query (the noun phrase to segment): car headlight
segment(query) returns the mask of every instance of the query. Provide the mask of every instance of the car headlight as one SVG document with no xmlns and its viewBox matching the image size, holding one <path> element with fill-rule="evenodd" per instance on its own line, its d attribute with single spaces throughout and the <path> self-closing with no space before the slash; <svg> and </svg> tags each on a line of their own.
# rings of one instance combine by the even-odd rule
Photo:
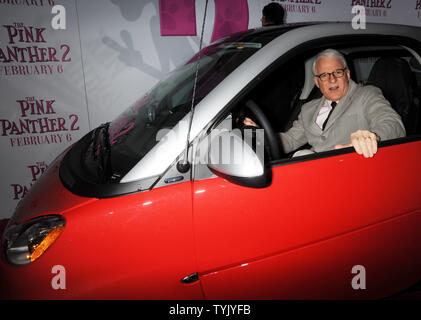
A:
<svg viewBox="0 0 421 320">
<path fill-rule="evenodd" d="M 14 265 L 25 265 L 34 261 L 42 255 L 54 242 L 61 233 L 65 225 L 65 220 L 62 216 L 56 215 L 47 215 L 29 221 L 23 224 L 9 226 L 5 232 L 3 241 L 4 251 L 8 262 Z"/>
</svg>

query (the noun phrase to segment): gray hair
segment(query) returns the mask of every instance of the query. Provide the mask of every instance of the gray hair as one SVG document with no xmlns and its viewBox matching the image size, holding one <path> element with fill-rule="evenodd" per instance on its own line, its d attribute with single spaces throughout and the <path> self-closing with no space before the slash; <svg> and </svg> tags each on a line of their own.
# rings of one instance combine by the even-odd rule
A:
<svg viewBox="0 0 421 320">
<path fill-rule="evenodd" d="M 316 65 L 319 59 L 323 57 L 329 57 L 334 58 L 342 62 L 344 68 L 347 68 L 347 63 L 344 56 L 338 51 L 334 49 L 326 49 L 319 53 L 315 58 L 312 66 L 313 74 L 316 75 Z"/>
</svg>

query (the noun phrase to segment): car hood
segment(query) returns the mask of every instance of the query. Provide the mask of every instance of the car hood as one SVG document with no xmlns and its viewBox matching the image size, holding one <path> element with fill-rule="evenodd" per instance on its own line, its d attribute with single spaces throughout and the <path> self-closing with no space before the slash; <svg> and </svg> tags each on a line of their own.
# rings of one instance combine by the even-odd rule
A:
<svg viewBox="0 0 421 320">
<path fill-rule="evenodd" d="M 47 214 L 62 214 L 75 208 L 97 200 L 96 198 L 91 198 L 78 196 L 70 192 L 62 183 L 59 174 L 60 165 L 63 158 L 68 150 L 66 150 L 54 160 L 36 183 L 32 186 L 27 194 L 19 203 L 11 219 L 11 223 L 22 223 L 32 218 Z"/>
</svg>

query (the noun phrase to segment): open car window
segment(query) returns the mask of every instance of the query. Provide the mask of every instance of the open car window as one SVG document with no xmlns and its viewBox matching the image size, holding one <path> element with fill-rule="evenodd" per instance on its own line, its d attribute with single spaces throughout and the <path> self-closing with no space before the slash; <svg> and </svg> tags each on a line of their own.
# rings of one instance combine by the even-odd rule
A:
<svg viewBox="0 0 421 320">
<path fill-rule="evenodd" d="M 322 97 L 321 91 L 314 85 L 310 85 L 313 80 L 312 70 L 308 68 L 308 63 L 321 50 L 332 47 L 342 52 L 347 60 L 352 80 L 361 85 L 372 85 L 381 89 L 384 96 L 391 104 L 393 108 L 401 117 L 406 129 L 406 137 L 414 138 L 421 135 L 421 68 L 417 58 L 410 51 L 399 45 L 386 46 L 382 44 L 377 47 L 371 44 L 370 48 L 344 45 L 332 46 L 328 45 L 307 50 L 296 55 L 288 60 L 272 66 L 262 76 L 260 81 L 246 93 L 230 112 L 232 112 L 232 128 L 241 128 L 243 117 L 254 117 L 244 106 L 247 101 L 251 100 L 257 103 L 269 120 L 275 132 L 283 132 L 289 129 L 297 118 L 303 105 L 307 102 Z M 296 152 L 283 154 L 280 159 L 269 158 L 274 164 L 287 161 L 297 161 L 291 157 Z M 344 152 L 353 152 L 353 148 L 348 150 L 323 152 L 323 157 Z M 405 138 L 399 138 L 395 143 L 402 143 L 406 142 Z M 313 154 L 309 158 L 319 157 L 319 154 Z M 305 144 L 302 149 L 310 148 L 309 144 Z M 381 148 L 383 142 L 379 144 Z"/>
</svg>

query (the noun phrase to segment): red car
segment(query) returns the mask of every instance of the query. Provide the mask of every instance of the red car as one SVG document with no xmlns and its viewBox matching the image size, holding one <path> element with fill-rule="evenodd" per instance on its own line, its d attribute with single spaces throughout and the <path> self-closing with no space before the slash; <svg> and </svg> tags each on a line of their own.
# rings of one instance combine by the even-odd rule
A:
<svg viewBox="0 0 421 320">
<path fill-rule="evenodd" d="M 390 297 L 418 284 L 421 279 L 421 121 L 420 112 L 421 90 L 421 28 L 392 25 L 368 24 L 366 29 L 354 30 L 349 22 L 324 24 L 301 24 L 250 30 L 216 41 L 175 71 L 116 119 L 93 130 L 58 157 L 20 203 L 11 219 L 1 228 L 0 297 L 4 299 L 359 299 Z M 273 133 L 287 129 L 299 112 L 302 104 L 321 94 L 314 85 L 311 67 L 312 57 L 325 48 L 334 48 L 345 54 L 354 82 L 377 85 L 401 116 L 406 128 L 407 137 L 380 142 L 378 154 L 367 160 L 349 148 L 296 157 L 283 153 Z M 239 120 L 246 115 L 261 123 L 264 131 L 254 130 L 249 142 Z M 233 154 L 236 147 L 241 149 L 242 161 L 217 161 Z M 224 139 L 232 144 L 217 145 Z"/>
</svg>

